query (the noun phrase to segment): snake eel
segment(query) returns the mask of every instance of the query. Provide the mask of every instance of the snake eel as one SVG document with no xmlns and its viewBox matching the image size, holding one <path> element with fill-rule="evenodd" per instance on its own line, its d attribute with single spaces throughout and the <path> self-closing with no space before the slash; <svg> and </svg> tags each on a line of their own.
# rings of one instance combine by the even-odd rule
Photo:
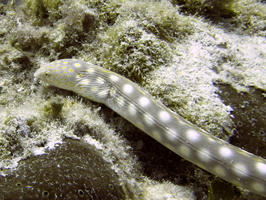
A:
<svg viewBox="0 0 266 200">
<path fill-rule="evenodd" d="M 136 84 L 122 76 L 106 69 L 84 61 L 75 59 L 65 59 L 52 62 L 50 64 L 42 66 L 35 72 L 34 77 L 41 80 L 45 83 L 64 89 L 72 91 L 93 101 L 99 102 L 104 104 L 126 119 L 134 125 L 171 150 L 185 159 L 191 162 L 213 174 L 231 183 L 266 197 L 266 160 L 254 155 L 211 135 L 176 114 L 158 102 Z"/>
</svg>

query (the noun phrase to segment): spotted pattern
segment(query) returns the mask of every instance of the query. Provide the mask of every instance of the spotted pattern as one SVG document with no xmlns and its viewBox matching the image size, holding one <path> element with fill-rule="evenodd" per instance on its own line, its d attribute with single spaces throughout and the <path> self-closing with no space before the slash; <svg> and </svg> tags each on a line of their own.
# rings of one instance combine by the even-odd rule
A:
<svg viewBox="0 0 266 200">
<path fill-rule="evenodd" d="M 125 105 L 125 99 L 121 96 L 117 98 L 117 102 L 121 108 L 122 107 Z"/>
<path fill-rule="evenodd" d="M 137 109 L 135 105 L 131 103 L 128 105 L 128 110 L 130 115 L 136 115 L 137 111 Z"/>
<path fill-rule="evenodd" d="M 266 174 L 266 164 L 262 163 L 257 163 L 256 166 L 258 170 L 261 174 Z"/>
<path fill-rule="evenodd" d="M 211 161 L 211 155 L 210 157 L 211 153 L 208 149 L 204 148 L 202 149 L 198 152 L 198 156 L 200 160 L 202 160 L 207 163 L 209 161 Z"/>
<path fill-rule="evenodd" d="M 146 106 L 150 105 L 150 101 L 149 98 L 148 98 L 144 96 L 139 98 L 139 102 L 140 106 L 144 107 L 148 107 Z"/>
<path fill-rule="evenodd" d="M 141 129 L 149 135 L 179 155 L 202 168 L 236 185 L 247 189 L 266 197 L 266 160 L 258 157 L 232 145 L 209 134 L 188 122 L 180 116 L 171 112 L 161 104 L 157 102 L 138 86 L 127 79 L 115 73 L 95 65 L 80 60 L 72 59 L 66 59 L 53 62 L 37 70 L 34 76 L 40 79 L 44 82 L 57 87 L 73 91 L 85 97 L 98 102 L 103 103 L 125 118 L 133 124 Z"/>
<path fill-rule="evenodd" d="M 188 130 L 186 136 L 189 141 L 194 142 L 198 142 L 200 139 L 200 133 L 195 130 L 191 129 L 192 130 Z"/>
<path fill-rule="evenodd" d="M 154 121 L 152 116 L 147 113 L 145 113 L 143 117 L 145 122 L 146 122 L 146 124 L 150 126 L 154 124 Z"/>
<path fill-rule="evenodd" d="M 166 135 L 169 141 L 173 141 L 177 139 L 178 135 L 177 132 L 170 129 L 171 130 L 168 130 Z"/>
<path fill-rule="evenodd" d="M 119 80 L 119 77 L 115 75 L 111 74 L 113 75 L 109 75 L 111 76 L 109 77 L 111 81 L 116 82 Z"/>
<path fill-rule="evenodd" d="M 132 93 L 134 88 L 133 87 L 133 86 L 129 84 L 125 84 L 123 87 L 123 91 L 128 94 L 131 94 Z"/>
<path fill-rule="evenodd" d="M 169 122 L 171 118 L 171 114 L 170 116 L 169 112 L 162 110 L 163 111 L 159 111 L 159 117 L 162 122 Z"/>
<path fill-rule="evenodd" d="M 231 158 L 232 158 L 233 154 L 232 148 L 231 150 L 230 148 L 225 146 L 226 147 L 221 147 L 219 151 L 220 156 L 228 159 Z"/>
</svg>

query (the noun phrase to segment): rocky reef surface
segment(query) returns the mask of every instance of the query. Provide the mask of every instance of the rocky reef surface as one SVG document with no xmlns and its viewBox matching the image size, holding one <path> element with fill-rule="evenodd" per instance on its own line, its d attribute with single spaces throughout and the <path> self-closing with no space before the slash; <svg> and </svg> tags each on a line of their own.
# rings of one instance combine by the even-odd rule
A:
<svg viewBox="0 0 266 200">
<path fill-rule="evenodd" d="M 208 132 L 250 152 L 266 158 L 266 102 L 266 6 L 265 1 L 251 0 L 164 0 L 160 1 L 150 0 L 65 0 L 27 0 L 0 1 L 0 175 L 0 197 L 7 199 L 18 199 L 22 194 L 25 199 L 43 198 L 50 199 L 89 199 L 217 199 L 221 197 L 229 199 L 258 199 L 259 197 L 225 182 L 184 160 L 139 130 L 105 106 L 90 101 L 70 92 L 41 84 L 33 79 L 34 72 L 43 64 L 54 60 L 66 58 L 79 58 L 112 70 L 136 82 L 172 110 Z M 56 179 L 51 178 L 52 173 L 56 175 Z M 97 185 L 100 181 L 102 189 Z M 61 179 L 63 173 L 65 179 Z M 16 197 L 11 195 L 17 193 Z"/>
</svg>

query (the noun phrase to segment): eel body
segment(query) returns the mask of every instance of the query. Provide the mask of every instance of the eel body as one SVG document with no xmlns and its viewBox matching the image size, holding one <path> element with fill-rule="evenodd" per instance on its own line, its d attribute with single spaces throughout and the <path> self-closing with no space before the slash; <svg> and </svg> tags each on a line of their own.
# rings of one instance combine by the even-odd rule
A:
<svg viewBox="0 0 266 200">
<path fill-rule="evenodd" d="M 40 79 L 45 83 L 64 89 L 73 91 L 93 101 L 99 102 L 104 104 L 126 119 L 172 151 L 189 161 L 219 177 L 227 181 L 266 197 L 266 160 L 247 152 L 211 135 L 174 113 L 151 97 L 150 95 L 133 82 L 122 76 L 103 68 L 81 60 L 71 59 L 64 59 L 55 61 L 47 65 L 43 66 L 35 72 L 34 77 Z"/>
</svg>

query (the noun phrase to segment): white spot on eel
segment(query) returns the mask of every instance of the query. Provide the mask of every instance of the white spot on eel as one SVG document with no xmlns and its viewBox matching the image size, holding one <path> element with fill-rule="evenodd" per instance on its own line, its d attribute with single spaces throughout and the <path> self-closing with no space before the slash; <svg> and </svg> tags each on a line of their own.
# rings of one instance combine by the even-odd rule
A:
<svg viewBox="0 0 266 200">
<path fill-rule="evenodd" d="M 228 147 L 221 147 L 219 151 L 219 153 L 221 156 L 222 157 L 227 158 L 231 158 L 233 155 L 233 151 Z"/>
<path fill-rule="evenodd" d="M 171 117 L 171 116 L 168 112 L 163 110 L 164 111 L 159 111 L 159 117 L 162 122 L 166 122 L 170 121 Z"/>
<path fill-rule="evenodd" d="M 133 86 L 129 84 L 125 84 L 123 87 L 123 91 L 128 94 L 131 94 L 132 93 L 134 88 L 133 87 Z"/>
<path fill-rule="evenodd" d="M 150 104 L 150 99 L 144 96 L 139 99 L 139 103 L 142 107 L 146 107 L 147 106 Z"/>
<path fill-rule="evenodd" d="M 187 138 L 189 141 L 196 142 L 200 140 L 200 134 L 195 130 L 192 129 L 188 130 L 186 134 L 187 134 Z"/>
</svg>

